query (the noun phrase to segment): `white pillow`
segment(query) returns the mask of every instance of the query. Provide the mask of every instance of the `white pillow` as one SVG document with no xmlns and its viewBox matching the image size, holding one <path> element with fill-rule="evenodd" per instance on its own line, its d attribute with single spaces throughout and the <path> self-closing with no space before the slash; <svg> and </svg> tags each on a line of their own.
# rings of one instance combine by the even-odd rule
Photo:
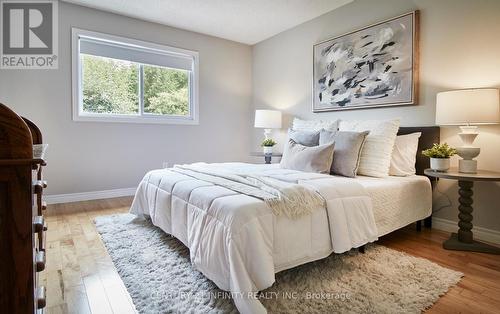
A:
<svg viewBox="0 0 500 314">
<path fill-rule="evenodd" d="M 421 135 L 421 132 L 417 132 L 409 134 L 397 136 L 396 138 L 389 170 L 389 175 L 396 176 L 407 176 L 414 175 L 416 171 L 415 165 L 419 139 Z"/>
<path fill-rule="evenodd" d="M 361 153 L 360 162 L 357 174 L 375 177 L 383 177 L 388 176 L 393 149 L 400 123 L 399 119 L 394 120 L 377 120 L 355 121 L 340 121 L 339 128 L 340 131 L 356 131 L 354 132 L 370 131 L 367 137 Z"/>
<path fill-rule="evenodd" d="M 296 131 L 320 131 L 324 129 L 331 132 L 338 130 L 339 122 L 341 120 L 329 120 L 325 121 L 321 120 L 305 120 L 294 118 L 293 125 L 292 129 Z"/>
</svg>

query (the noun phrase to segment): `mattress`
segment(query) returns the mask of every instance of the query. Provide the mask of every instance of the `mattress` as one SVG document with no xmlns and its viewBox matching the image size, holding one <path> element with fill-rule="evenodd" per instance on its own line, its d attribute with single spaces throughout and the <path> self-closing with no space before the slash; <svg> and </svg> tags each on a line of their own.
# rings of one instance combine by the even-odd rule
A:
<svg viewBox="0 0 500 314">
<path fill-rule="evenodd" d="M 424 176 L 412 175 L 414 176 L 402 177 L 391 176 L 384 178 L 376 178 L 363 176 L 359 176 L 354 179 L 362 185 L 372 199 L 374 215 L 379 237 L 389 233 L 416 221 L 421 220 L 430 216 L 432 212 L 432 192 L 430 182 L 428 178 Z"/>
</svg>

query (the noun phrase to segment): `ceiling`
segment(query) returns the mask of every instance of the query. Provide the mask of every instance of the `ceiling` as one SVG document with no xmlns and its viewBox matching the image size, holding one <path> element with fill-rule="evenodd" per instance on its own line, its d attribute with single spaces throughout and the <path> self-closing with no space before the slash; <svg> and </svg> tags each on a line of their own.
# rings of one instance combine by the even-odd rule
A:
<svg viewBox="0 0 500 314">
<path fill-rule="evenodd" d="M 162 24 L 252 45 L 293 27 L 353 1 L 354 0 L 140 0 L 63 0 L 68 2 Z"/>
</svg>

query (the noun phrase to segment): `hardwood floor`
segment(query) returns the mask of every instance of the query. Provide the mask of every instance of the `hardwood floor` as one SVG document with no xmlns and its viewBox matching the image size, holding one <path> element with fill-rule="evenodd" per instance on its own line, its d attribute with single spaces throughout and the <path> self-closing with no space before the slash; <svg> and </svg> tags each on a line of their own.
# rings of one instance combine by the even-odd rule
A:
<svg viewBox="0 0 500 314">
<path fill-rule="evenodd" d="M 112 313 L 123 314 L 135 312 L 132 302 L 93 224 L 93 219 L 97 216 L 127 212 L 132 198 L 112 199 L 52 205 L 47 208 L 48 235 L 47 242 L 48 246 L 47 267 L 41 274 L 41 280 L 47 288 L 47 313 Z M 500 313 L 500 255 L 493 255 L 443 250 L 441 244 L 449 235 L 443 231 L 423 229 L 421 233 L 416 232 L 413 225 L 381 238 L 379 243 L 388 247 L 431 260 L 443 266 L 463 272 L 465 277 L 434 305 L 426 313 Z"/>
<path fill-rule="evenodd" d="M 118 198 L 116 199 L 49 205 L 47 209 L 46 219 L 48 224 L 47 241 L 47 266 L 45 271 L 41 273 L 41 280 L 47 288 L 47 313 L 136 313 L 130 297 L 109 256 L 94 226 L 93 219 L 97 216 L 127 212 L 131 202 L 131 198 Z"/>
</svg>

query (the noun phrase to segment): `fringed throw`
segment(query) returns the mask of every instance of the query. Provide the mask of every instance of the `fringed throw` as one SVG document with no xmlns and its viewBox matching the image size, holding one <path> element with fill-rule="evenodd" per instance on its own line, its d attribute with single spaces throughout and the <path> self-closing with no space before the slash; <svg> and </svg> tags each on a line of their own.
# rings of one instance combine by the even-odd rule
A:
<svg viewBox="0 0 500 314">
<path fill-rule="evenodd" d="M 255 197 L 264 201 L 272 210 L 274 214 L 278 216 L 284 214 L 289 218 L 294 219 L 310 213 L 315 210 L 326 206 L 324 198 L 315 190 L 307 186 L 295 183 L 285 182 L 269 176 L 263 176 L 252 174 L 232 173 L 198 165 L 177 165 L 169 170 L 183 174 L 204 181 L 227 188 L 236 192 Z"/>
</svg>

